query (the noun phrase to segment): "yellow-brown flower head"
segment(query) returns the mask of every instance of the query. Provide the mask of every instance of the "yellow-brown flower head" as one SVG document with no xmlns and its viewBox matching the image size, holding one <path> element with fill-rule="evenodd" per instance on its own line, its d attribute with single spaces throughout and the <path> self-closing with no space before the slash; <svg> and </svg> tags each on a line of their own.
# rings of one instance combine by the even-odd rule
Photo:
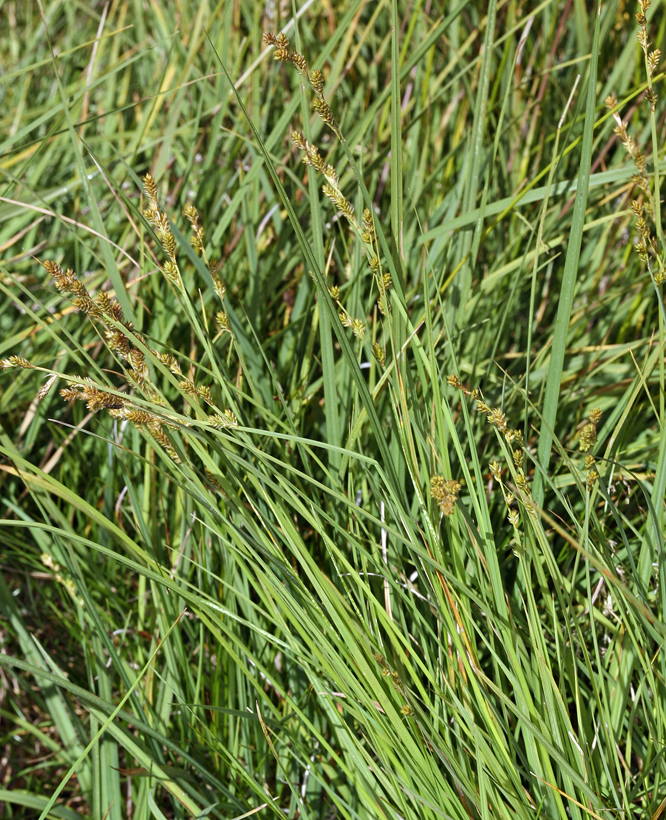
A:
<svg viewBox="0 0 666 820">
<path fill-rule="evenodd" d="M 442 513 L 447 517 L 451 515 L 458 497 L 461 487 L 460 483 L 451 479 L 447 480 L 442 475 L 436 475 L 431 477 L 431 496 L 435 499 L 439 506 Z"/>
<path fill-rule="evenodd" d="M 594 408 L 590 413 L 588 421 L 581 430 L 579 436 L 579 449 L 583 452 L 587 452 L 593 448 L 597 439 L 597 427 L 602 415 L 600 408 Z"/>
</svg>

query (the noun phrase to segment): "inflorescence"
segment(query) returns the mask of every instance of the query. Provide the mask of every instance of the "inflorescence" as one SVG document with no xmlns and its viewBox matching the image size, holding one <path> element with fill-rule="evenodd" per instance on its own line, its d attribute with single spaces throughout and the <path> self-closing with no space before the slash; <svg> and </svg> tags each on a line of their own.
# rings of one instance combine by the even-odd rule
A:
<svg viewBox="0 0 666 820">
<path fill-rule="evenodd" d="M 343 215 L 364 245 L 370 269 L 377 284 L 379 295 L 377 305 L 382 316 L 386 316 L 390 309 L 388 294 L 392 284 L 391 276 L 383 272 L 379 255 L 373 215 L 366 207 L 359 225 L 353 205 L 340 189 L 338 173 L 333 165 L 322 157 L 318 147 L 310 143 L 300 131 L 293 131 L 291 140 L 301 153 L 305 165 L 318 171 L 326 180 L 321 189 L 325 197 L 331 201 L 339 213 Z M 264 42 L 275 47 L 274 59 L 283 63 L 290 63 L 309 84 L 314 94 L 313 109 L 341 141 L 342 136 L 330 106 L 324 97 L 324 76 L 318 69 L 310 70 L 304 56 L 289 47 L 289 41 L 284 33 L 277 34 L 265 33 Z M 339 317 L 344 327 L 349 327 L 357 338 L 363 339 L 366 327 L 364 321 L 349 314 L 340 302 L 340 290 L 335 286 L 329 290 L 340 311 Z M 375 358 L 383 365 L 385 354 L 375 354 Z"/>
</svg>

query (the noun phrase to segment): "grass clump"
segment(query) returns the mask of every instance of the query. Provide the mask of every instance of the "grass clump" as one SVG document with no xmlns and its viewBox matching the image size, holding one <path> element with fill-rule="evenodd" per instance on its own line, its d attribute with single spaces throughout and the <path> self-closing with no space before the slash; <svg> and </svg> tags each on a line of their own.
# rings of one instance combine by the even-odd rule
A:
<svg viewBox="0 0 666 820">
<path fill-rule="evenodd" d="M 664 376 L 664 243 L 660 212 L 664 105 L 659 101 L 661 19 L 647 4 L 586 9 L 579 4 L 462 3 L 441 13 L 432 3 L 286 7 L 282 4 L 143 4 L 120 1 L 103 6 L 9 4 L 0 53 L 8 55 L 1 174 L 0 490 L 3 504 L 0 591 L 0 802 L 7 817 L 157 818 L 278 816 L 294 818 L 658 818 L 664 807 L 664 502 L 666 471 Z M 638 39 L 623 15 L 637 12 Z"/>
</svg>

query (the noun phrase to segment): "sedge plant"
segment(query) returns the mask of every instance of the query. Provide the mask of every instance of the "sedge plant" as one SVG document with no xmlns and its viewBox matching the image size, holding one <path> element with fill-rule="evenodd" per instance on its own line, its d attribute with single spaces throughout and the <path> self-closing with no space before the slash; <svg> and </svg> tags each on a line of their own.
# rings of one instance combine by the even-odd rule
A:
<svg viewBox="0 0 666 820">
<path fill-rule="evenodd" d="M 163 818 L 277 816 L 295 818 L 659 818 L 665 804 L 663 502 L 666 476 L 664 396 L 664 253 L 660 189 L 663 118 L 658 93 L 662 23 L 645 1 L 637 7 L 638 39 L 618 7 L 460 3 L 441 12 L 432 5 L 351 1 L 318 16 L 313 5 L 180 3 L 184 9 L 118 2 L 92 13 L 80 38 L 67 1 L 40 16 L 11 4 L 13 22 L 2 35 L 13 58 L 0 204 L 2 294 L 0 475 L 3 539 L 0 584 L 0 722 L 3 732 L 0 802 L 7 817 Z M 24 52 L 17 30 L 29 32 L 43 59 Z"/>
</svg>

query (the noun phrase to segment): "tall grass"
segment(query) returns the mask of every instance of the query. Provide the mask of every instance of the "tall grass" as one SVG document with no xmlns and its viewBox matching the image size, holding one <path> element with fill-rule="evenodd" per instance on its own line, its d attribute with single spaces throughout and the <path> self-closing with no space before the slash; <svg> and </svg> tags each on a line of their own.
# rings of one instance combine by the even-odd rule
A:
<svg viewBox="0 0 666 820">
<path fill-rule="evenodd" d="M 5 3 L 0 36 L 5 63 L 0 206 L 0 361 L 0 497 L 3 512 L 0 588 L 0 803 L 7 818 L 154 818 L 282 816 L 293 818 L 655 818 L 666 808 L 663 507 L 666 484 L 663 258 L 660 200 L 664 127 L 659 47 L 666 23 L 660 9 L 614 3 L 597 8 L 579 2 L 339 3 L 52 3 Z"/>
</svg>

